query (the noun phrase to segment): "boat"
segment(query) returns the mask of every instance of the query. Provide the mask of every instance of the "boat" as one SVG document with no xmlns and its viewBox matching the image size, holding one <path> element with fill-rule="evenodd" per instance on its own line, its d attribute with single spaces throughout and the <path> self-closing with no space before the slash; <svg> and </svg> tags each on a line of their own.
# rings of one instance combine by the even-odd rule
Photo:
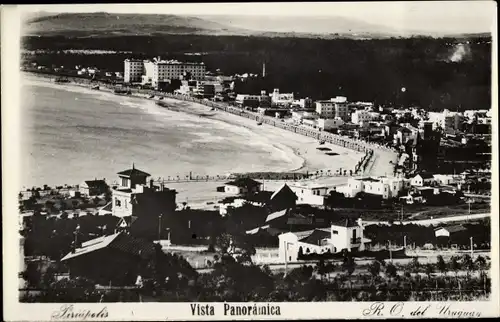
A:
<svg viewBox="0 0 500 322">
<path fill-rule="evenodd" d="M 97 85 L 92 85 L 91 88 L 93 90 L 99 90 L 100 88 L 100 86 L 96 84 Z"/>
<path fill-rule="evenodd" d="M 215 111 L 216 109 L 214 106 L 211 110 L 211 111 Z"/>
<path fill-rule="evenodd" d="M 154 95 L 150 95 L 149 98 L 150 99 L 154 98 L 155 96 Z"/>
<path fill-rule="evenodd" d="M 326 141 L 323 140 L 319 141 L 319 143 L 320 145 L 324 145 L 326 143 L 324 142 Z"/>
<path fill-rule="evenodd" d="M 262 122 L 258 122 L 257 125 L 262 125 Z"/>
<path fill-rule="evenodd" d="M 163 100 L 163 97 L 159 97 L 159 100 Z"/>
</svg>

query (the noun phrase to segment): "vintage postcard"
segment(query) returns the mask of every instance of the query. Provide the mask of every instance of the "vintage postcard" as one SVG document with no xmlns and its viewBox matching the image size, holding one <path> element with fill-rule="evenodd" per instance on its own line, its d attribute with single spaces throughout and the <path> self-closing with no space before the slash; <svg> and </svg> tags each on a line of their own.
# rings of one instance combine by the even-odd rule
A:
<svg viewBox="0 0 500 322">
<path fill-rule="evenodd" d="M 498 215 L 498 130 L 496 2 L 490 1 L 407 2 L 126 4 L 50 5 L 3 6 L 1 10 L 2 64 L 2 200 L 5 321 L 243 320 L 415 318 L 478 318 L 499 316 Z"/>
</svg>

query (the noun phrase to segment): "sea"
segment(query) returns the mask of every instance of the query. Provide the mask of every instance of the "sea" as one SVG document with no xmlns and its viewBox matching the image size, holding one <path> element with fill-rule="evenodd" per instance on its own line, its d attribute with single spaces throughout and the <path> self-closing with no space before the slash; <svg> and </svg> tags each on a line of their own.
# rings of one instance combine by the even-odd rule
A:
<svg viewBox="0 0 500 322">
<path fill-rule="evenodd" d="M 74 86 L 53 83 L 48 79 L 23 74 L 21 88 L 20 134 L 21 138 L 20 175 L 21 189 L 31 187 L 79 184 L 83 181 L 98 178 L 113 182 L 117 177 L 116 173 L 134 166 L 151 174 L 154 179 L 179 176 L 183 178 L 190 173 L 201 176 L 223 175 L 236 172 L 290 170 L 294 168 L 291 158 L 266 138 L 248 129 L 224 122 L 187 113 L 172 111 L 158 106 L 152 101 Z"/>
</svg>

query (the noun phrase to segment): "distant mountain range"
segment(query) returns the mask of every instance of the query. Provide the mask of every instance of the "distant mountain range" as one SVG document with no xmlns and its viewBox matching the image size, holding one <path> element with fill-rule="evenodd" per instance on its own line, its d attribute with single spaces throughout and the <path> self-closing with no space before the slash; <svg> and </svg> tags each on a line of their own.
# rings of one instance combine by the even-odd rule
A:
<svg viewBox="0 0 500 322">
<path fill-rule="evenodd" d="M 229 35 L 275 37 L 339 38 L 373 38 L 406 37 L 415 35 L 432 36 L 444 36 L 437 33 L 432 34 L 423 32 L 395 30 L 388 27 L 368 23 L 354 19 L 342 17 L 292 17 L 248 16 L 239 15 L 235 16 L 223 15 L 189 16 L 158 14 L 121 14 L 100 12 L 96 13 L 67 13 L 55 14 L 43 12 L 38 12 L 25 17 L 23 23 L 23 35 L 52 36 L 93 37 L 144 35 L 190 34 L 199 35 Z M 483 34 L 473 34 L 478 37 Z"/>
</svg>

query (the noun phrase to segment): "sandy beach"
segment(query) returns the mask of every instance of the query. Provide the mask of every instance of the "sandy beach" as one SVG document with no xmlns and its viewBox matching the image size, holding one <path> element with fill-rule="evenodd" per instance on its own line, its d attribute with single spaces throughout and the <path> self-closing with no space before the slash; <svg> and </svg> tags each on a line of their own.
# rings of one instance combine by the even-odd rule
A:
<svg viewBox="0 0 500 322">
<path fill-rule="evenodd" d="M 79 106 L 73 113 L 78 113 L 78 118 L 85 117 L 85 132 L 76 137 L 73 132 L 66 136 L 69 141 L 64 143 L 64 153 L 68 154 L 68 145 L 77 138 L 84 151 L 79 151 L 69 162 L 65 162 L 63 170 L 53 166 L 54 157 L 43 163 L 33 152 L 33 143 L 29 142 L 25 152 L 33 159 L 25 165 L 30 169 L 32 177 L 44 172 L 50 172 L 32 185 L 46 183 L 57 184 L 49 180 L 55 176 L 64 176 L 67 172 L 66 180 L 61 183 L 78 184 L 84 178 L 104 177 L 113 179 L 115 173 L 130 165 L 133 160 L 147 171 L 153 174 L 154 178 L 188 174 L 188 170 L 199 171 L 207 170 L 209 175 L 226 174 L 233 172 L 286 171 L 314 172 L 318 170 L 334 172 L 339 169 L 352 169 L 364 154 L 326 143 L 320 147 L 328 147 L 335 155 L 329 155 L 317 149 L 320 145 L 317 140 L 264 124 L 259 126 L 255 121 L 220 111 L 213 111 L 208 107 L 201 104 L 166 98 L 162 101 L 168 106 L 172 106 L 175 111 L 156 105 L 153 99 L 124 96 L 113 94 L 110 89 L 92 90 L 86 85 L 49 83 L 47 78 L 29 76 L 31 81 L 57 91 L 68 91 L 72 101 L 56 102 L 65 106 L 90 102 L 94 99 L 103 104 L 118 105 L 104 115 L 104 109 L 96 107 L 91 113 L 91 106 Z M 188 201 L 193 207 L 197 204 L 206 208 L 206 202 L 221 200 L 225 196 L 215 191 L 216 187 L 222 183 L 171 183 L 171 188 L 178 189 L 178 202 Z M 110 133 L 114 135 L 114 121 L 106 125 L 104 134 L 95 130 L 101 130 L 107 117 L 113 117 L 117 121 L 129 115 L 137 131 L 123 134 L 123 128 L 117 141 L 104 142 Z M 163 141 L 160 130 L 179 136 L 175 149 L 170 142 Z M 92 138 L 88 145 L 108 143 L 102 150 L 91 151 L 85 150 L 85 140 Z M 182 127 L 195 128 L 195 140 L 187 134 L 183 137 Z M 115 145 L 124 145 L 129 147 L 118 160 Z M 266 182 L 265 190 L 273 190 L 284 182 L 274 184 Z M 347 178 L 325 178 L 319 181 L 329 180 L 341 184 Z M 80 128 L 79 120 L 72 116 L 69 122 L 76 127 Z M 149 139 L 143 140 L 145 131 L 150 131 L 151 126 L 156 131 L 146 134 Z M 64 123 L 63 116 L 55 114 L 57 121 Z M 32 104 L 37 104 L 36 94 L 32 99 Z M 87 169 L 89 162 L 96 165 Z M 204 152 L 209 148 L 210 157 Z M 47 146 L 48 142 L 43 142 L 39 145 Z M 167 165 L 160 160 L 168 159 Z M 141 118 L 134 121 L 132 116 Z M 141 137 L 136 138 L 138 132 Z"/>
</svg>

